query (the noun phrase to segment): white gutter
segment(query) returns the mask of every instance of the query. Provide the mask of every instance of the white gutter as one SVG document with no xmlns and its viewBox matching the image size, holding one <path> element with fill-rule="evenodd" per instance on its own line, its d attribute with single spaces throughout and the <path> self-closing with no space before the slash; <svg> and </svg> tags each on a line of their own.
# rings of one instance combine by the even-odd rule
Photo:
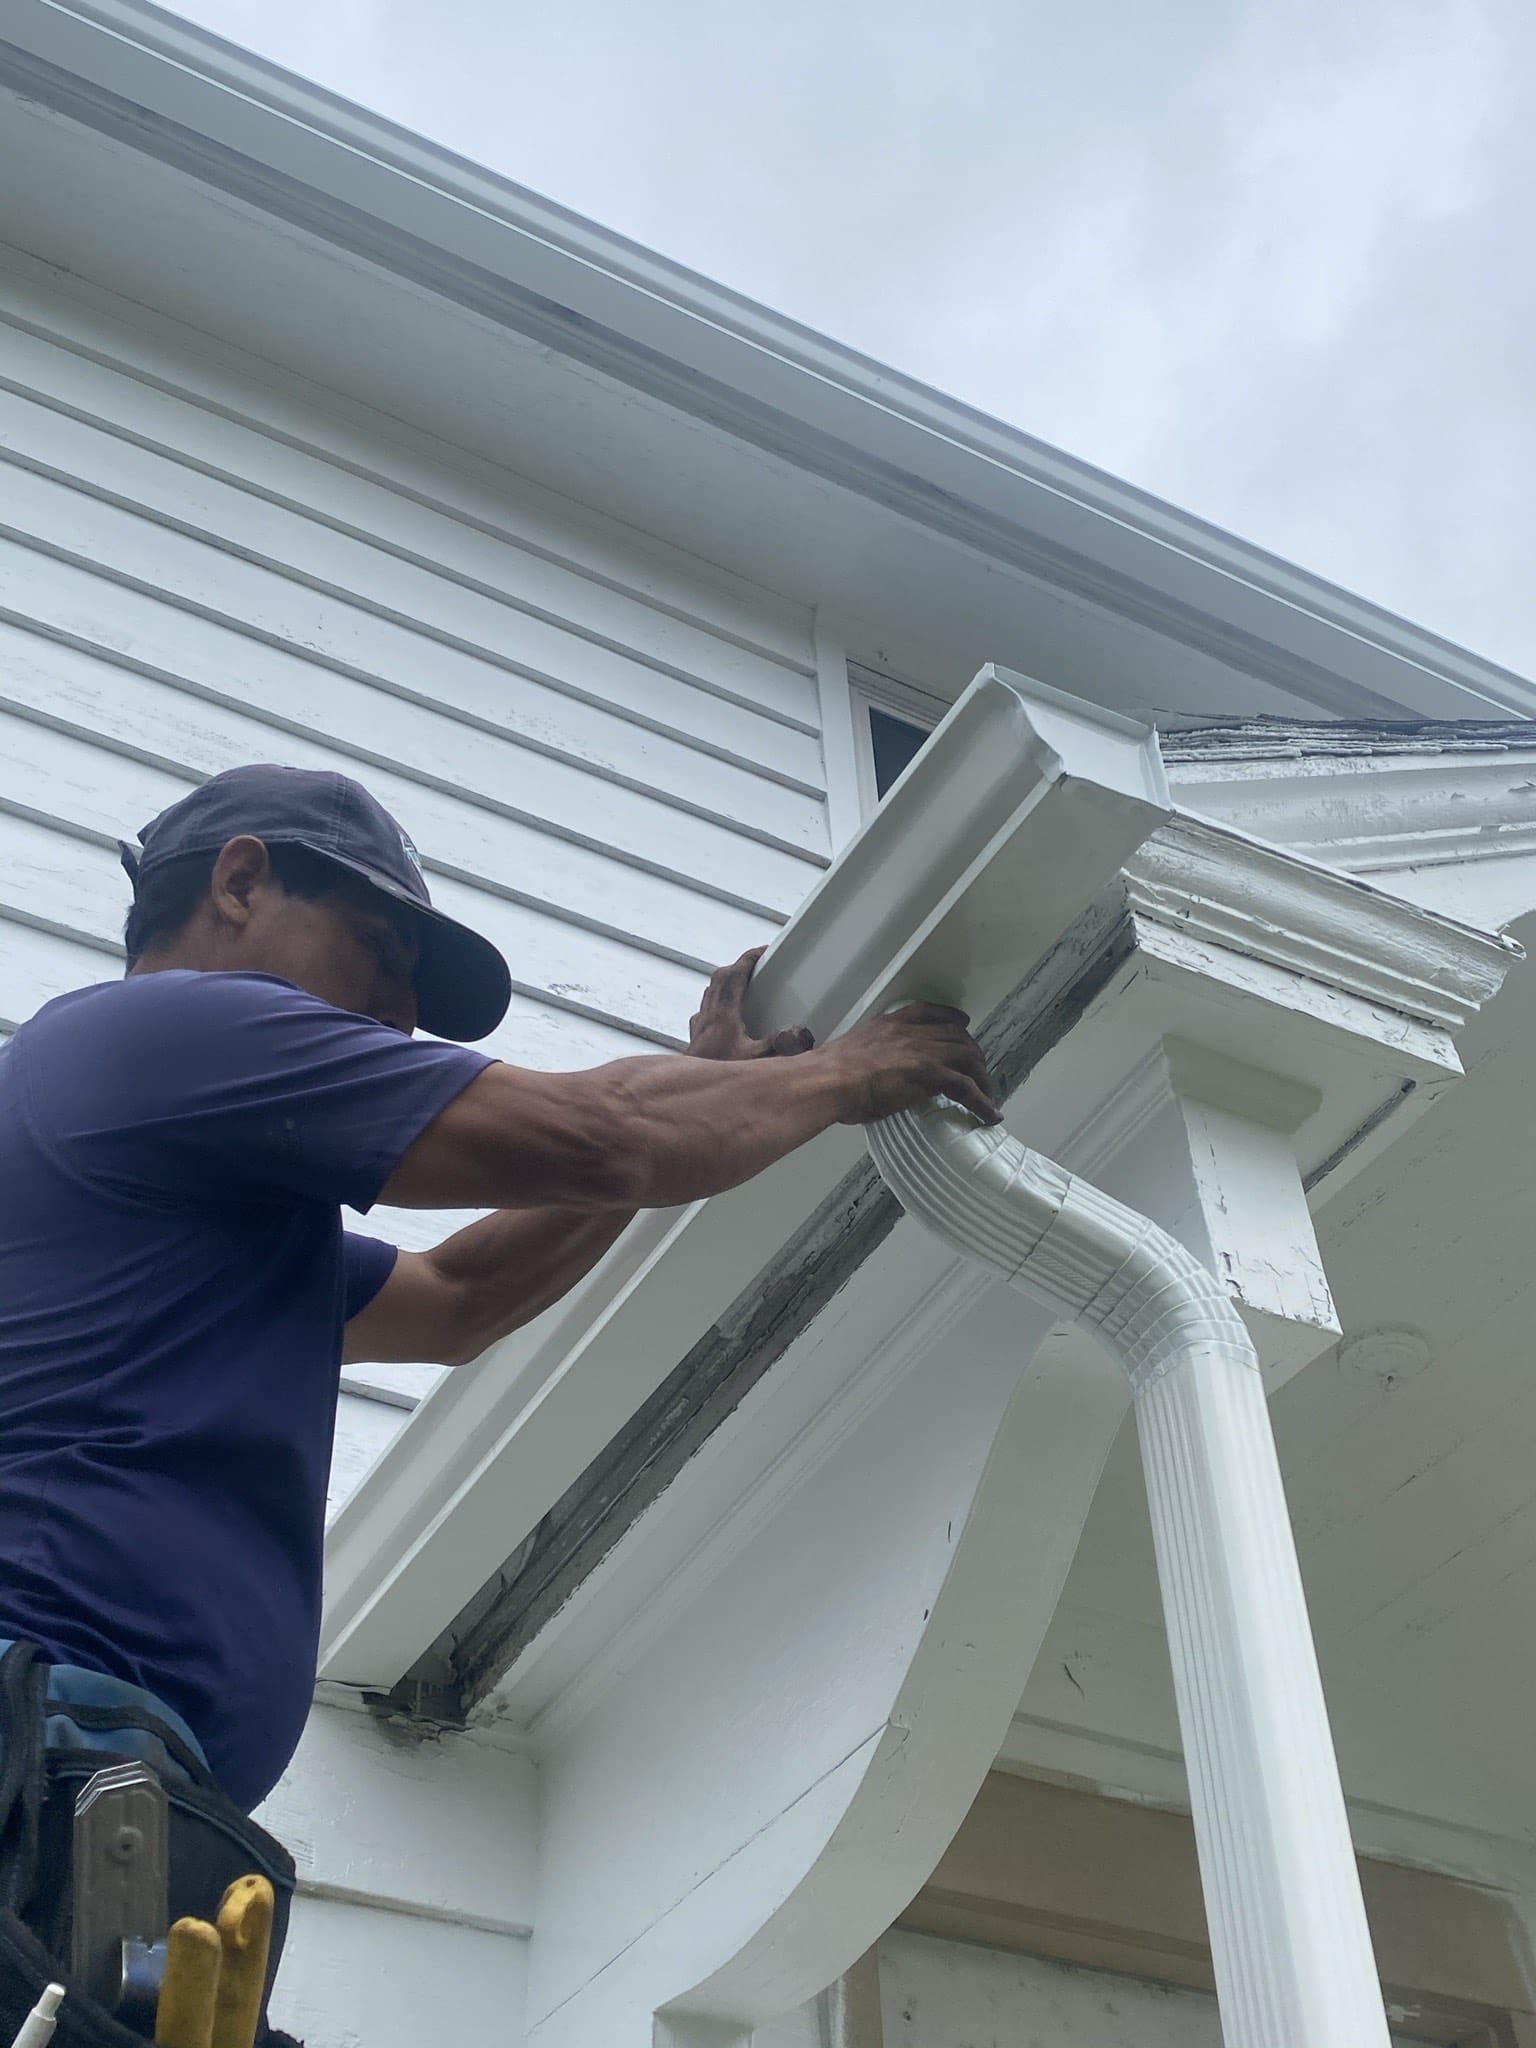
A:
<svg viewBox="0 0 1536 2048">
<path fill-rule="evenodd" d="M 1171 1234 L 999 1131 L 980 1130 L 958 1111 L 938 1107 L 871 1127 L 868 1144 L 880 1171 L 905 1208 L 959 1252 L 993 1267 L 1008 1283 L 1092 1332 L 1125 1369 L 1133 1391 L 1188 1772 L 1225 2040 L 1231 2048 L 1387 2048 L 1388 2032 L 1256 1351 L 1224 1288 Z"/>
<path fill-rule="evenodd" d="M 0 77 L 22 93 L 439 293 L 462 302 L 938 531 L 1177 636 L 1194 631 L 1240 666 L 1278 648 L 1306 675 L 1345 678 L 1377 699 L 1439 715 L 1495 707 L 1530 716 L 1536 700 L 1530 682 L 947 396 L 824 337 L 142 0 L 9 0 L 0 29 Z"/>
</svg>

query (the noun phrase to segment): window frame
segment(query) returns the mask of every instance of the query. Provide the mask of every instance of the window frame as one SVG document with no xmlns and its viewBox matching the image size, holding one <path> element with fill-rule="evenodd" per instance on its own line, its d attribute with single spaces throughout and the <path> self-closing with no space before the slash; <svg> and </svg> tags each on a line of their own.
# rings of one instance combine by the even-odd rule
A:
<svg viewBox="0 0 1536 2048">
<path fill-rule="evenodd" d="M 873 737 L 868 713 L 877 709 L 931 733 L 952 706 L 937 694 L 850 661 L 848 665 L 849 701 L 852 720 L 858 802 L 861 821 L 871 816 L 881 800 L 876 783 Z"/>
</svg>

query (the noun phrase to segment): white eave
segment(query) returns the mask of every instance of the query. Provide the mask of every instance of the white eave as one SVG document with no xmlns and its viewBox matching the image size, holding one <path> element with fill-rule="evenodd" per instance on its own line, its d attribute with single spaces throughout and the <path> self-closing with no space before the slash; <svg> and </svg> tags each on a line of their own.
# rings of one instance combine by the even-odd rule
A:
<svg viewBox="0 0 1536 2048">
<path fill-rule="evenodd" d="M 137 0 L 12 0 L 0 29 L 0 86 L 64 118 L 397 278 L 717 430 L 989 562 L 1092 609 L 1182 653 L 1188 702 L 1202 661 L 1333 711 L 1408 710 L 1429 715 L 1536 710 L 1536 691 L 1519 678 L 990 418 L 929 389 Z M 1041 646 L 1061 631 L 1063 672 L 1136 660 L 1129 642 L 1080 649 L 1070 623 L 1018 607 L 982 622 L 992 647 Z M 891 558 L 890 530 L 873 527 L 828 560 L 853 611 L 911 579 Z M 78 151 L 8 176 L 9 237 L 25 247 L 60 162 L 84 178 Z M 49 219 L 40 255 L 78 267 L 86 244 L 65 247 L 85 197 Z M 486 420 L 505 408 L 509 361 L 481 357 Z M 1000 601 L 981 580 L 954 595 L 956 619 Z M 203 280 L 211 328 L 223 288 L 236 304 L 239 272 Z M 194 267 L 243 260 L 214 236 Z M 1160 669 L 1146 689 L 1173 688 L 1179 668 Z M 30 147 L 12 116 L 7 150 Z M 120 280 L 138 251 L 113 251 Z M 937 602 L 932 564 L 922 602 Z M 282 310 L 268 305 L 269 335 Z M 399 416 L 412 417 L 402 385 Z"/>
</svg>

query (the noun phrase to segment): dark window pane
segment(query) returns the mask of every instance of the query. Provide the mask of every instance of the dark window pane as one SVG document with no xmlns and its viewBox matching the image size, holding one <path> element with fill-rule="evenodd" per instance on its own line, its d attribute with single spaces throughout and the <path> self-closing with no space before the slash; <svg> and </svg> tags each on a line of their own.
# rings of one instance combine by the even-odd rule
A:
<svg viewBox="0 0 1536 2048">
<path fill-rule="evenodd" d="M 928 730 L 878 708 L 869 707 L 869 719 L 877 794 L 882 798 L 900 775 L 929 736 Z"/>
</svg>

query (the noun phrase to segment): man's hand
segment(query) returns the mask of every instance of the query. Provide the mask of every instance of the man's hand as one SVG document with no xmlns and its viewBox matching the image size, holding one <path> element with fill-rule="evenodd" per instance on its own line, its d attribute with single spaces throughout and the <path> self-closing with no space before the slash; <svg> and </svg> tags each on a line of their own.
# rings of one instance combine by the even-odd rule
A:
<svg viewBox="0 0 1536 2048">
<path fill-rule="evenodd" d="M 811 1050 L 815 1042 L 812 1034 L 804 1025 L 782 1030 L 766 1038 L 753 1038 L 746 1029 L 742 1011 L 753 973 L 766 948 L 760 947 L 745 952 L 734 964 L 716 969 L 709 982 L 699 1007 L 689 1024 L 689 1053 L 696 1057 L 729 1061 L 791 1056 Z"/>
<path fill-rule="evenodd" d="M 983 1054 L 969 1033 L 967 1016 L 960 1010 L 933 1004 L 917 1003 L 864 1022 L 823 1048 L 821 1057 L 840 1065 L 841 1122 L 867 1124 L 943 1096 L 957 1103 L 987 1126 L 1001 1121 Z"/>
</svg>

